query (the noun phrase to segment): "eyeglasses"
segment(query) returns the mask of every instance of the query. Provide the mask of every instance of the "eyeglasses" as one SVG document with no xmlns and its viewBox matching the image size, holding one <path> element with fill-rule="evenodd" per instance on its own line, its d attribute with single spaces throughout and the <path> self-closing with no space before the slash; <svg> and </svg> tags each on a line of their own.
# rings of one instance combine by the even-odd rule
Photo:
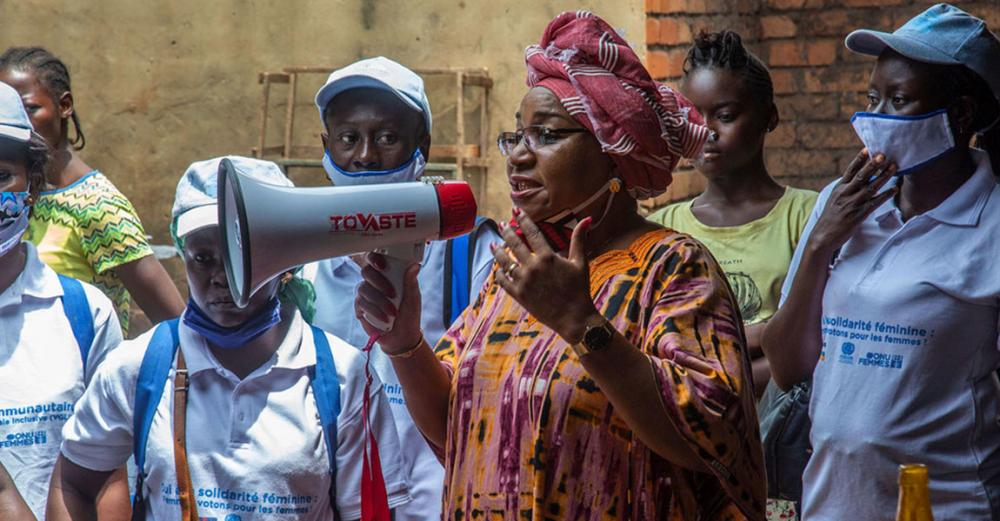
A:
<svg viewBox="0 0 1000 521">
<path fill-rule="evenodd" d="M 509 156 L 517 145 L 526 137 L 526 145 L 529 150 L 536 151 L 538 148 L 554 144 L 563 136 L 576 133 L 590 132 L 585 128 L 577 128 L 555 129 L 550 128 L 539 125 L 532 125 L 516 131 L 517 132 L 501 132 L 497 139 L 497 143 L 503 156 Z"/>
</svg>

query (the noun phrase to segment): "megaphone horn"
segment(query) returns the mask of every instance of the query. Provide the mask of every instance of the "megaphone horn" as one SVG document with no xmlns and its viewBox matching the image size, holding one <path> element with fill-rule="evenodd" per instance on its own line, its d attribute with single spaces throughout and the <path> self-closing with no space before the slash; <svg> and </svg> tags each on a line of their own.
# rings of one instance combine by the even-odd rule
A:
<svg viewBox="0 0 1000 521">
<path fill-rule="evenodd" d="M 291 269 L 313 261 L 396 246 L 401 245 L 421 245 L 430 240 L 446 239 L 469 232 L 475 224 L 476 203 L 468 183 L 435 179 L 419 182 L 339 187 L 301 188 L 279 186 L 261 182 L 238 171 L 227 158 L 220 162 L 218 177 L 219 218 L 224 258 L 229 285 L 236 305 L 245 308 L 252 294 L 273 278 Z"/>
</svg>

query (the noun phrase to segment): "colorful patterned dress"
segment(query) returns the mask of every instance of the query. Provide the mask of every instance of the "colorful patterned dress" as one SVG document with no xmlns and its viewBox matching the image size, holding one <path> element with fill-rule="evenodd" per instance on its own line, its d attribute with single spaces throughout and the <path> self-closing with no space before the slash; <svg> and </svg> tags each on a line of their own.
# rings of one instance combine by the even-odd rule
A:
<svg viewBox="0 0 1000 521">
<path fill-rule="evenodd" d="M 130 294 L 112 269 L 152 254 L 140 220 L 129 200 L 101 172 L 93 171 L 65 188 L 43 192 L 33 207 L 29 227 L 24 238 L 36 245 L 41 259 L 58 273 L 92 284 L 101 289 L 115 305 L 123 331 L 128 332 Z"/>
<path fill-rule="evenodd" d="M 712 474 L 691 472 L 670 464 L 640 442 L 587 373 L 567 343 L 532 316 L 490 279 L 475 306 L 468 308 L 436 347 L 439 359 L 452 376 L 445 461 L 444 519 L 511 520 L 760 520 L 764 518 L 765 477 L 747 358 L 737 307 L 720 268 L 701 243 L 668 229 L 644 234 L 627 249 L 604 253 L 591 262 L 591 295 L 604 316 L 635 345 L 651 356 L 651 370 L 660 384 L 664 408 L 691 449 L 701 457 Z"/>
</svg>

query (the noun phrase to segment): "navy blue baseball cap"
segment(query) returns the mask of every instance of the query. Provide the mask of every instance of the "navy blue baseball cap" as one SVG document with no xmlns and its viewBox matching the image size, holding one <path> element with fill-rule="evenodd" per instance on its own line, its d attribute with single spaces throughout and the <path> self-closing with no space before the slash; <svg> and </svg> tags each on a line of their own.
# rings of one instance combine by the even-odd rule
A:
<svg viewBox="0 0 1000 521">
<path fill-rule="evenodd" d="M 863 29 L 854 31 L 846 37 L 845 44 L 851 51 L 877 57 L 887 48 L 915 61 L 935 64 L 954 65 L 963 65 L 984 79 L 996 97 L 1000 102 L 1000 40 L 987 27 L 984 21 L 952 5 L 942 3 L 932 6 L 891 33 Z"/>
</svg>

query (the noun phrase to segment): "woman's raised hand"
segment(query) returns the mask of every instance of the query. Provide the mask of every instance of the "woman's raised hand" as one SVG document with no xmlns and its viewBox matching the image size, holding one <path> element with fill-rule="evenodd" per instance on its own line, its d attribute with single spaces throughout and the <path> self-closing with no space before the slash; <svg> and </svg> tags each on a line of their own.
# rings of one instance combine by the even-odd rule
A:
<svg viewBox="0 0 1000 521">
<path fill-rule="evenodd" d="M 504 247 L 493 247 L 493 252 L 498 268 L 494 278 L 498 284 L 538 320 L 553 330 L 569 343 L 575 343 L 581 340 L 589 319 L 598 314 L 590 293 L 589 265 L 586 256 L 586 236 L 592 221 L 589 217 L 582 220 L 573 231 L 567 257 L 562 256 L 551 248 L 542 233 L 527 215 L 515 209 L 515 218 L 523 235 L 523 240 L 508 224 L 501 225 L 501 234 L 505 243 Z"/>
<path fill-rule="evenodd" d="M 384 256 L 376 253 L 367 253 L 366 264 L 362 269 L 363 282 L 357 288 L 355 303 L 355 314 L 368 335 L 378 334 L 380 347 L 388 354 L 397 354 L 414 346 L 422 340 L 421 321 L 421 295 L 417 280 L 420 266 L 415 264 L 407 269 L 403 282 L 403 295 L 398 310 L 390 299 L 394 297 L 396 290 L 383 272 L 388 265 Z M 392 328 L 384 333 L 366 319 L 366 315 L 385 321 L 394 320 Z"/>
<path fill-rule="evenodd" d="M 831 255 L 846 242 L 869 214 L 895 195 L 897 188 L 880 191 L 896 172 L 898 168 L 881 154 L 870 159 L 867 150 L 862 150 L 848 166 L 839 183 L 833 190 L 809 238 L 811 246 Z"/>
</svg>

